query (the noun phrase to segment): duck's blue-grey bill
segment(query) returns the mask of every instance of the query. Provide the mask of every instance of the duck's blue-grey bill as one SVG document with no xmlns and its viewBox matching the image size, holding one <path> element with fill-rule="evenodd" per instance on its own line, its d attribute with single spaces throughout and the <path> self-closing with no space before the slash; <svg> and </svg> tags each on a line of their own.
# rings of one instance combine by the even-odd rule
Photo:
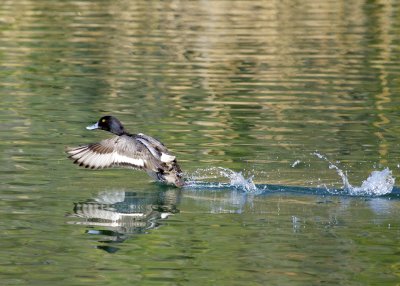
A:
<svg viewBox="0 0 400 286">
<path fill-rule="evenodd" d="M 91 130 L 98 129 L 99 128 L 98 123 L 97 121 L 95 124 L 91 125 L 86 127 L 87 130 Z"/>
</svg>

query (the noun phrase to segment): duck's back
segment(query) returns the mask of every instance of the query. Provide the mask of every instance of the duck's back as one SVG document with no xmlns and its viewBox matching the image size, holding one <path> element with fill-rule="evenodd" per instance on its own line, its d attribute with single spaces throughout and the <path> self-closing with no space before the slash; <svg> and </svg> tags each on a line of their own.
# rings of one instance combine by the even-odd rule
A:
<svg viewBox="0 0 400 286">
<path fill-rule="evenodd" d="M 164 163 L 168 163 L 173 162 L 176 158 L 176 157 L 170 154 L 170 153 L 164 144 L 156 139 L 150 136 L 140 133 L 136 135 L 134 135 L 134 138 L 145 146 L 154 157 Z"/>
</svg>

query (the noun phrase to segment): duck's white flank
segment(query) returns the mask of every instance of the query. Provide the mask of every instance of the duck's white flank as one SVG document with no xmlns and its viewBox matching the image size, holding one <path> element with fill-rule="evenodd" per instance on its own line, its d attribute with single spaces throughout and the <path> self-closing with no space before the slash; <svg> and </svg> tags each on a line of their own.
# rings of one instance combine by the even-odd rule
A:
<svg viewBox="0 0 400 286">
<path fill-rule="evenodd" d="M 170 155 L 163 153 L 162 152 L 160 159 L 161 161 L 167 163 L 172 162 L 177 158 L 174 156 Z"/>
</svg>

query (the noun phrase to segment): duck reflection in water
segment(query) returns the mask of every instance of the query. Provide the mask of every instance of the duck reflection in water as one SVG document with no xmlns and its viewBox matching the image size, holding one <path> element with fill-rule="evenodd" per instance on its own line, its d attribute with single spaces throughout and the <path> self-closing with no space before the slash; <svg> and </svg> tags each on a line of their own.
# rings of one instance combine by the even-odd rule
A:
<svg viewBox="0 0 400 286">
<path fill-rule="evenodd" d="M 180 198 L 181 194 L 180 189 L 165 187 L 167 188 L 161 188 L 157 191 L 153 190 L 139 192 L 123 190 L 113 190 L 100 192 L 96 197 L 83 202 L 74 203 L 74 209 L 71 217 L 76 217 L 85 219 L 85 221 L 74 221 L 73 224 L 86 225 L 90 227 L 87 231 L 88 234 L 104 236 L 100 242 L 104 244 L 97 247 L 111 253 L 118 251 L 120 249 L 112 244 L 120 243 L 131 237 L 135 234 L 146 233 L 148 230 L 156 228 L 160 225 L 160 221 L 166 219 L 171 215 L 179 212 L 176 206 Z"/>
</svg>

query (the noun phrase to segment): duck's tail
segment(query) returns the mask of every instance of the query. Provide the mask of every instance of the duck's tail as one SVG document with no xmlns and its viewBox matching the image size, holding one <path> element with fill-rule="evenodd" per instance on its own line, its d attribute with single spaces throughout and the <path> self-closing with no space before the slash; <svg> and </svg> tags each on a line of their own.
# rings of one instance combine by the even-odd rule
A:
<svg viewBox="0 0 400 286">
<path fill-rule="evenodd" d="M 158 181 L 168 184 L 174 185 L 177 187 L 183 187 L 185 184 L 182 171 L 176 160 L 175 160 L 167 164 L 163 164 L 162 168 L 159 168 L 156 172 L 154 171 L 147 171 L 148 174 L 152 177 Z"/>
</svg>

